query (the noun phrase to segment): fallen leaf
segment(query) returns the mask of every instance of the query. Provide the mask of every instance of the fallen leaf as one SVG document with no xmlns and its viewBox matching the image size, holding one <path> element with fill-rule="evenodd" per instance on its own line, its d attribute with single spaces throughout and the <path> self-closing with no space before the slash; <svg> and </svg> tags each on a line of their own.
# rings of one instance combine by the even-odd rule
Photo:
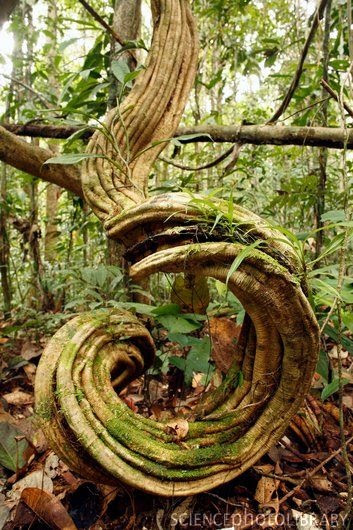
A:
<svg viewBox="0 0 353 530">
<path fill-rule="evenodd" d="M 326 493 L 328 492 L 332 492 L 333 490 L 332 484 L 328 479 L 327 477 L 318 475 L 316 476 L 310 477 L 310 483 L 315 490 Z"/>
<path fill-rule="evenodd" d="M 253 468 L 256 472 L 261 473 L 266 473 L 266 474 L 275 472 L 274 471 L 274 466 L 271 464 L 263 464 L 259 465 L 254 465 Z"/>
<path fill-rule="evenodd" d="M 277 490 L 277 486 L 278 480 L 268 477 L 261 477 L 257 485 L 254 497 L 257 502 L 261 505 L 268 504 L 272 499 L 272 494 Z"/>
<path fill-rule="evenodd" d="M 36 370 L 37 368 L 35 364 L 33 363 L 29 363 L 22 367 L 27 377 L 28 381 L 31 385 L 34 385 Z"/>
<path fill-rule="evenodd" d="M 297 530 L 320 530 L 320 526 L 318 526 L 317 519 L 315 515 L 306 513 L 300 512 L 296 510 L 292 509 L 292 513 L 294 520 L 295 518 Z"/>
<path fill-rule="evenodd" d="M 134 400 L 129 396 L 122 398 L 123 400 L 130 409 L 134 412 L 138 412 L 138 409 L 134 402 Z"/>
<path fill-rule="evenodd" d="M 5 495 L 1 494 L 0 495 L 0 529 L 2 529 L 8 518 L 10 513 L 10 508 L 7 503 L 5 497 Z"/>
<path fill-rule="evenodd" d="M 170 518 L 170 529 L 173 530 L 177 526 L 183 527 L 185 520 L 189 517 L 193 504 L 195 500 L 193 496 L 185 498 L 173 511 Z"/>
<path fill-rule="evenodd" d="M 9 405 L 14 405 L 18 406 L 32 404 L 34 403 L 34 399 L 33 394 L 27 393 L 19 389 L 15 389 L 12 393 L 5 394 L 2 396 L 6 401 Z"/>
<path fill-rule="evenodd" d="M 50 453 L 47 458 L 44 465 L 44 470 L 48 477 L 52 478 L 51 479 L 55 478 L 58 474 L 59 460 L 58 456 L 53 452 L 50 452 Z"/>
<path fill-rule="evenodd" d="M 338 497 L 326 495 L 322 495 L 318 494 L 319 495 L 315 495 L 317 502 L 321 512 L 324 514 L 329 514 L 335 512 L 339 512 L 341 507 L 342 507 L 342 502 Z"/>
<path fill-rule="evenodd" d="M 344 405 L 350 409 L 353 410 L 353 395 L 349 394 L 350 395 L 344 395 L 342 400 Z"/>
<path fill-rule="evenodd" d="M 189 429 L 189 424 L 187 420 L 181 418 L 167 423 L 167 425 L 170 429 L 170 433 L 175 437 L 176 441 L 177 441 L 185 439 Z"/>
<path fill-rule="evenodd" d="M 51 493 L 49 493 L 38 488 L 28 487 L 23 490 L 21 496 L 21 501 L 25 503 L 33 512 L 51 528 L 59 530 L 78 530 L 67 511 L 59 500 Z"/>
<path fill-rule="evenodd" d="M 29 341 L 27 341 L 23 343 L 20 354 L 23 359 L 28 360 L 33 359 L 31 358 L 38 357 L 42 352 L 42 347 L 40 347 L 36 344 Z"/>
<path fill-rule="evenodd" d="M 21 431 L 15 426 L 7 422 L 0 422 L 0 464 L 4 467 L 12 471 L 16 472 L 25 466 L 34 452 Z"/>
<path fill-rule="evenodd" d="M 53 483 L 50 477 L 47 476 L 43 469 L 41 470 L 37 470 L 30 473 L 14 484 L 12 488 L 7 494 L 7 498 L 15 505 L 21 497 L 22 493 L 25 488 L 38 488 L 47 492 L 52 493 L 53 491 Z"/>
<path fill-rule="evenodd" d="M 210 319 L 209 326 L 209 332 L 212 343 L 212 351 L 211 355 L 218 369 L 225 373 L 228 371 L 236 357 L 237 349 L 236 345 L 240 334 L 241 326 L 235 323 L 234 320 L 224 317 L 215 317 Z"/>
<path fill-rule="evenodd" d="M 328 356 L 332 359 L 338 359 L 338 349 L 337 345 L 334 345 L 332 349 L 328 352 Z M 345 359 L 349 356 L 348 351 L 344 350 L 341 350 L 340 354 L 340 358 L 343 359 Z"/>
</svg>

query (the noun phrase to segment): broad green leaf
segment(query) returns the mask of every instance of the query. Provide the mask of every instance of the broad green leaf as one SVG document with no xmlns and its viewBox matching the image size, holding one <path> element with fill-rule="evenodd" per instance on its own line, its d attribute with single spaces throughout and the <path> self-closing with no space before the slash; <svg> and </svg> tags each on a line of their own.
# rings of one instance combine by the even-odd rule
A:
<svg viewBox="0 0 353 530">
<path fill-rule="evenodd" d="M 353 312 L 345 312 L 343 313 L 343 317 L 342 319 L 344 324 L 348 329 L 349 331 L 353 333 Z"/>
<path fill-rule="evenodd" d="M 330 210 L 322 215 L 321 218 L 324 221 L 337 222 L 346 220 L 345 219 L 345 211 L 343 210 Z"/>
<path fill-rule="evenodd" d="M 82 128 L 76 131 L 71 135 L 69 137 L 66 141 L 66 144 L 70 143 L 68 142 L 73 142 L 74 140 L 81 139 L 82 137 L 86 132 L 91 130 L 91 127 L 87 126 L 86 127 L 82 127 Z"/>
<path fill-rule="evenodd" d="M 108 273 L 108 272 L 105 266 L 102 265 L 98 267 L 97 268 L 95 272 L 96 279 L 99 286 L 99 287 L 103 287 L 103 286 L 107 279 Z"/>
<path fill-rule="evenodd" d="M 187 385 L 191 385 L 194 373 L 202 373 L 210 375 L 213 373 L 214 367 L 209 364 L 211 349 L 211 342 L 209 337 L 203 337 L 201 340 L 194 337 L 188 337 L 188 339 L 194 338 L 193 344 L 186 358 L 183 358 L 174 356 L 170 357 L 170 363 L 184 372 L 184 380 Z M 185 346 L 186 340 L 182 340 Z"/>
<path fill-rule="evenodd" d="M 137 78 L 141 71 L 141 69 L 137 69 L 125 75 L 124 80 L 124 84 L 125 84 L 130 87 L 132 86 L 132 81 L 136 79 L 134 78 Z"/>
<path fill-rule="evenodd" d="M 135 40 L 125 41 L 124 44 L 116 53 L 117 54 L 123 53 L 125 51 L 135 49 L 144 49 L 145 51 L 149 51 L 146 45 L 142 39 L 138 39 L 140 40 Z"/>
<path fill-rule="evenodd" d="M 27 464 L 28 460 L 32 453 L 32 451 L 22 432 L 15 426 L 7 422 L 0 422 L 0 464 L 4 467 L 14 472 L 15 472 L 22 468 Z"/>
<path fill-rule="evenodd" d="M 192 321 L 182 317 L 181 315 L 166 315 L 158 317 L 158 320 L 163 327 L 164 327 L 169 331 L 173 333 L 188 333 L 192 332 L 201 327 L 202 326 L 198 322 Z"/>
<path fill-rule="evenodd" d="M 153 309 L 152 313 L 157 316 L 170 315 L 175 315 L 180 314 L 180 309 L 179 305 L 175 304 L 166 304 L 157 307 Z"/>
<path fill-rule="evenodd" d="M 78 38 L 79 37 L 73 37 L 75 38 L 71 38 L 62 42 L 61 43 L 58 48 L 58 51 L 61 53 L 69 46 L 74 43 L 77 42 Z"/>
<path fill-rule="evenodd" d="M 119 306 L 126 309 L 135 311 L 140 314 L 151 316 L 153 316 L 154 306 L 153 306 L 146 304 L 131 302 L 121 302 L 117 304 Z"/>
<path fill-rule="evenodd" d="M 116 61 L 112 61 L 111 68 L 112 72 L 118 81 L 122 84 L 124 83 L 125 77 L 128 74 L 130 74 L 130 70 L 128 65 L 126 61 L 124 60 L 114 60 Z"/>
</svg>

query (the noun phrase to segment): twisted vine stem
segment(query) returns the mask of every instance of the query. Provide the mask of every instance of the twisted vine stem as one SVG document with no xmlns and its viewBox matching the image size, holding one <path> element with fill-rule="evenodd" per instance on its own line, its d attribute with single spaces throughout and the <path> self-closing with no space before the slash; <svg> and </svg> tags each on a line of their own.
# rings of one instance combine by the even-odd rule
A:
<svg viewBox="0 0 353 530">
<path fill-rule="evenodd" d="M 177 128 L 190 90 L 195 78 L 198 49 L 198 42 L 193 18 L 187 0 L 151 0 L 154 25 L 154 34 L 146 68 L 137 78 L 134 87 L 119 109 L 114 109 L 107 114 L 104 131 L 96 131 L 89 143 L 87 151 L 90 154 L 103 154 L 109 158 L 90 158 L 83 164 L 82 181 L 85 197 L 97 215 L 103 220 L 113 211 L 120 211 L 142 201 L 147 193 L 147 181 L 152 164 Z M 112 159 L 120 168 L 112 164 Z"/>
<path fill-rule="evenodd" d="M 163 147 L 161 140 L 172 135 L 178 124 L 195 71 L 196 51 L 194 26 L 186 0 L 153 0 L 155 30 L 149 64 L 119 112 L 108 114 L 105 131 L 95 132 L 88 149 L 91 154 L 103 153 L 117 164 L 113 165 L 106 159 L 92 158 L 85 163 L 82 176 L 86 198 L 102 221 L 109 237 L 119 240 L 126 248 L 125 257 L 130 263 L 130 276 L 137 281 L 157 272 L 190 272 L 224 282 L 244 306 L 246 315 L 238 343 L 234 349 L 234 361 L 222 384 L 215 391 L 206 395 L 189 417 L 177 418 L 172 422 L 154 421 L 133 413 L 118 395 L 119 390 L 146 370 L 153 361 L 155 347 L 150 334 L 134 315 L 124 310 L 102 310 L 85 313 L 71 320 L 54 335 L 42 356 L 36 376 L 36 410 L 44 431 L 52 447 L 71 468 L 92 480 L 113 484 L 119 482 L 160 495 L 188 495 L 210 489 L 241 474 L 279 440 L 308 391 L 317 360 L 319 332 L 315 317 L 305 295 L 301 267 L 288 241 L 265 221 L 242 207 L 234 205 L 230 216 L 228 203 L 215 200 L 212 207 L 200 197 L 191 197 L 185 194 L 167 194 L 149 199 L 145 198 L 147 176 L 152 162 Z M 243 258 L 233 274 L 231 268 L 237 256 Z M 239 384 L 241 370 L 243 382 Z"/>
</svg>

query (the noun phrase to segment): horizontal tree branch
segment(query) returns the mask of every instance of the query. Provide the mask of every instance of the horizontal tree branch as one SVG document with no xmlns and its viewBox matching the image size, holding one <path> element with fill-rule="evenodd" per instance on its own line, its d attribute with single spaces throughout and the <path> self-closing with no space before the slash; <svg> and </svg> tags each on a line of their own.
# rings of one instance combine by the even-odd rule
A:
<svg viewBox="0 0 353 530">
<path fill-rule="evenodd" d="M 353 149 L 353 129 L 348 129 L 347 133 L 343 128 L 331 127 L 304 127 L 273 125 L 255 125 L 229 126 L 204 125 L 191 127 L 182 127 L 178 129 L 175 136 L 193 135 L 188 139 L 182 140 L 183 143 L 204 142 L 215 142 L 219 143 L 226 142 L 233 143 L 240 142 L 258 145 L 292 145 L 318 147 L 324 147 L 336 149 L 343 149 L 347 140 L 347 149 Z M 13 124 L 9 125 L 5 124 L 3 127 L 19 136 L 23 136 L 47 138 L 66 139 L 82 128 L 77 126 L 73 127 L 37 124 L 30 124 L 20 125 Z M 94 132 L 87 129 L 82 134 L 82 139 L 88 139 Z"/>
<path fill-rule="evenodd" d="M 72 192 L 83 198 L 79 169 L 75 166 L 51 165 L 43 165 L 45 161 L 52 157 L 53 153 L 49 150 L 33 145 L 24 141 L 4 128 L 0 126 L 0 161 L 1 161 L 29 174 L 42 179 L 56 184 Z"/>
</svg>

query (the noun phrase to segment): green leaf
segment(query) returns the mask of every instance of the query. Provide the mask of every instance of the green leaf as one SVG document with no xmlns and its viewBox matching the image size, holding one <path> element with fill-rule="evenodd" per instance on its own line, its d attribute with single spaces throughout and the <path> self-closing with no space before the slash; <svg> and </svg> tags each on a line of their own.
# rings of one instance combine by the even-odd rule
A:
<svg viewBox="0 0 353 530">
<path fill-rule="evenodd" d="M 192 346 L 188 354 L 186 359 L 180 357 L 172 356 L 170 358 L 170 363 L 184 372 L 184 380 L 187 385 L 191 385 L 194 373 L 202 373 L 211 375 L 214 369 L 209 363 L 211 351 L 211 342 L 209 337 L 204 337 L 201 339 L 194 337 L 189 337 L 185 338 L 182 338 L 182 342 L 185 346 L 188 339 L 192 339 Z M 176 333 L 173 337 L 176 338 Z"/>
<path fill-rule="evenodd" d="M 176 367 L 182 371 L 185 371 L 186 369 L 186 359 L 182 358 L 183 357 L 171 356 L 169 359 L 170 364 L 171 364 Z"/>
<path fill-rule="evenodd" d="M 248 246 L 244 247 L 244 248 L 236 257 L 230 267 L 227 276 L 226 281 L 226 285 L 227 285 L 230 278 L 239 267 L 246 257 L 248 257 L 256 247 L 260 246 L 263 242 L 262 240 L 257 240 L 252 244 Z"/>
<path fill-rule="evenodd" d="M 342 319 L 344 324 L 348 329 L 349 331 L 353 333 L 353 313 L 351 312 L 344 312 L 343 315 Z"/>
<path fill-rule="evenodd" d="M 201 327 L 201 325 L 197 322 L 189 320 L 178 315 L 165 315 L 158 317 L 158 320 L 162 326 L 166 328 L 169 332 L 176 333 L 188 333 L 192 332 Z"/>
<path fill-rule="evenodd" d="M 79 139 L 83 138 L 82 137 L 85 133 L 86 132 L 91 130 L 91 127 L 87 126 L 86 127 L 82 127 L 82 128 L 76 131 L 66 139 L 66 145 L 75 140 Z"/>
<path fill-rule="evenodd" d="M 175 315 L 180 314 L 180 309 L 179 305 L 175 304 L 166 304 L 157 307 L 153 309 L 152 313 L 157 316 L 168 315 Z"/>
<path fill-rule="evenodd" d="M 153 316 L 153 312 L 155 308 L 153 306 L 146 304 L 131 302 L 121 302 L 117 305 L 119 306 L 126 309 L 135 311 L 137 313 L 144 315 Z"/>
<path fill-rule="evenodd" d="M 334 328 L 328 324 L 327 324 L 324 329 L 324 333 L 325 333 L 332 339 L 337 343 L 338 343 L 338 332 L 336 328 Z M 353 354 L 353 341 L 344 335 L 342 335 L 341 338 L 341 343 L 345 350 L 352 354 Z"/>
<path fill-rule="evenodd" d="M 79 37 L 75 37 L 64 41 L 59 45 L 58 50 L 61 53 L 69 46 L 74 43 L 77 42 L 78 38 Z"/>
<path fill-rule="evenodd" d="M 106 280 L 107 280 L 108 274 L 107 268 L 104 266 L 102 265 L 96 268 L 95 274 L 98 285 L 102 288 Z"/>
<path fill-rule="evenodd" d="M 144 49 L 145 51 L 149 51 L 146 45 L 142 39 L 138 39 L 140 40 L 135 40 L 125 41 L 124 44 L 116 53 L 117 54 L 123 53 L 125 51 L 135 49 Z"/>
<path fill-rule="evenodd" d="M 349 67 L 349 61 L 346 59 L 331 59 L 329 64 L 330 64 L 331 67 L 337 70 L 339 70 L 346 71 Z"/>
<path fill-rule="evenodd" d="M 319 278 L 311 278 L 310 283 L 311 287 L 316 291 L 324 294 L 325 295 L 330 295 L 334 298 L 341 299 L 340 293 L 331 285 L 323 280 Z"/>
<path fill-rule="evenodd" d="M 130 70 L 128 65 L 126 61 L 124 60 L 114 60 L 116 61 L 112 61 L 111 68 L 113 74 L 116 78 L 121 84 L 124 84 L 125 78 L 126 75 L 130 74 Z"/>
<path fill-rule="evenodd" d="M 346 220 L 345 219 L 345 211 L 343 210 L 330 210 L 322 215 L 321 217 L 322 221 L 338 222 Z"/>
<path fill-rule="evenodd" d="M 102 158 L 105 156 L 103 155 L 92 154 L 80 153 L 74 153 L 70 154 L 65 154 L 55 157 L 50 158 L 43 163 L 46 164 L 56 164 L 67 165 L 76 164 L 86 159 L 91 158 Z"/>
<path fill-rule="evenodd" d="M 132 85 L 132 81 L 140 74 L 141 70 L 142 69 L 137 69 L 125 75 L 124 80 L 124 84 L 131 87 Z"/>
<path fill-rule="evenodd" d="M 7 422 L 0 422 L 0 464 L 4 467 L 14 472 L 15 472 L 27 465 L 28 459 L 32 452 L 28 443 L 19 429 L 13 425 Z"/>
<path fill-rule="evenodd" d="M 179 344 L 183 347 L 188 347 L 197 344 L 199 341 L 198 337 L 190 336 L 180 333 L 175 333 L 171 332 L 169 333 L 168 334 L 168 338 L 171 342 L 175 342 Z"/>
<path fill-rule="evenodd" d="M 325 351 L 321 350 L 320 349 L 319 356 L 316 368 L 316 372 L 323 378 L 326 383 L 328 382 L 329 364 L 328 357 Z"/>
<path fill-rule="evenodd" d="M 323 388 L 321 395 L 321 399 L 324 401 L 325 400 L 333 394 L 337 392 L 339 389 L 339 380 L 340 379 L 336 378 Z M 342 379 L 342 384 L 343 386 L 349 383 L 350 381 L 346 379 Z"/>
</svg>

